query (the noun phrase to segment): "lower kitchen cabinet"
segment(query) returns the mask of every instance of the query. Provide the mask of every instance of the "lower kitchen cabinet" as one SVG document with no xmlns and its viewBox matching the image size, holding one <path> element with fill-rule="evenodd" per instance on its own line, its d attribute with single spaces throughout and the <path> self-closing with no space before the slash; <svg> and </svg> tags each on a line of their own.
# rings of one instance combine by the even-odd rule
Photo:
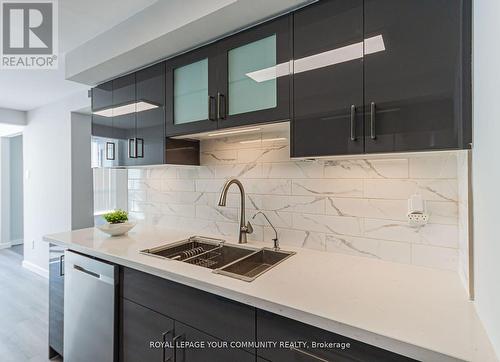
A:
<svg viewBox="0 0 500 362">
<path fill-rule="evenodd" d="M 209 293 L 129 268 L 122 268 L 122 297 L 202 331 L 219 339 L 227 341 L 255 341 L 255 308 Z"/>
<path fill-rule="evenodd" d="M 121 273 L 122 295 L 122 328 L 120 342 L 121 362 L 141 361 L 210 362 L 244 362 L 249 361 L 266 362 L 315 362 L 319 361 L 352 362 L 388 362 L 415 361 L 409 358 L 306 324 L 205 292 L 152 275 L 123 267 Z M 250 348 L 238 349 L 233 342 L 254 342 L 261 343 L 267 348 Z M 150 348 L 149 342 L 167 342 L 166 348 Z M 217 343 L 219 348 L 215 348 L 209 343 Z"/>
<path fill-rule="evenodd" d="M 64 275 L 63 271 L 64 255 L 64 248 L 51 244 L 50 243 L 49 250 L 49 358 L 55 357 L 57 355 L 63 355 L 63 338 L 64 316 Z"/>
<path fill-rule="evenodd" d="M 264 342 L 275 341 L 278 345 L 267 348 L 257 350 L 257 355 L 271 362 L 314 362 L 323 361 L 350 362 L 354 361 L 361 362 L 401 362 L 414 360 L 343 336 L 320 329 L 294 320 L 257 309 L 257 342 Z M 335 346 L 317 345 L 313 347 L 313 343 L 339 343 Z M 292 346 L 284 345 L 279 346 L 280 342 L 300 342 Z"/>
<path fill-rule="evenodd" d="M 214 347 L 209 347 L 208 343 L 222 343 L 222 342 L 198 330 L 176 321 L 175 324 L 175 335 L 176 343 L 179 344 L 186 343 L 186 347 L 180 347 L 176 348 L 175 357 L 175 362 L 255 362 L 255 355 L 246 351 L 234 348 Z M 200 348 L 195 345 L 198 343 L 203 343 L 205 344 L 204 348 Z"/>
<path fill-rule="evenodd" d="M 120 338 L 120 362 L 164 361 L 173 355 L 173 350 L 165 345 L 151 347 L 149 343 L 154 343 L 158 344 L 172 341 L 173 336 L 174 324 L 173 320 L 149 309 L 122 298 L 122 332 Z"/>
<path fill-rule="evenodd" d="M 255 362 L 255 353 L 248 352 L 237 348 L 230 348 L 229 344 L 199 330 L 165 316 L 150 309 L 123 298 L 121 307 L 122 327 L 120 338 L 120 362 L 168 361 L 185 362 Z"/>
</svg>

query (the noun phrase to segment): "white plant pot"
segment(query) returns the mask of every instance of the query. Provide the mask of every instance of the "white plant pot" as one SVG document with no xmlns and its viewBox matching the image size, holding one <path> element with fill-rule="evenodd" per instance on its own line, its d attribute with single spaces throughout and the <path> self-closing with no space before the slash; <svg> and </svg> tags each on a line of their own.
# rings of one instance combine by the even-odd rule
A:
<svg viewBox="0 0 500 362">
<path fill-rule="evenodd" d="M 107 223 L 98 227 L 98 229 L 107 234 L 111 236 L 118 236 L 126 234 L 129 231 L 136 225 L 134 222 L 126 222 L 122 223 L 112 224 Z"/>
</svg>

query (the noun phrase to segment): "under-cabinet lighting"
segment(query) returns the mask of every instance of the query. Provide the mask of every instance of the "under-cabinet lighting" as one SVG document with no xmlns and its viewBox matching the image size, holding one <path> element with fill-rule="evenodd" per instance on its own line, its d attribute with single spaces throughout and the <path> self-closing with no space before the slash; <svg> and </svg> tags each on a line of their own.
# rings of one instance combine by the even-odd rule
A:
<svg viewBox="0 0 500 362">
<path fill-rule="evenodd" d="M 281 137 L 279 138 L 274 138 L 262 139 L 249 140 L 245 141 L 241 141 L 238 143 L 244 144 L 257 143 L 263 141 L 261 142 L 266 142 L 279 141 L 288 140 L 285 138 Z"/>
<path fill-rule="evenodd" d="M 111 117 L 118 116 L 135 113 L 136 112 L 140 112 L 160 107 L 158 105 L 144 101 L 135 102 L 115 107 L 105 109 L 93 112 L 93 114 L 106 117 Z"/>
<path fill-rule="evenodd" d="M 208 137 L 211 137 L 225 135 L 237 134 L 241 133 L 252 132 L 261 130 L 261 128 L 247 128 L 245 129 L 241 129 L 229 131 L 225 131 L 221 132 L 213 133 L 208 134 Z"/>
<path fill-rule="evenodd" d="M 262 141 L 264 142 L 279 141 L 287 140 L 287 138 L 281 137 L 277 138 L 273 138 L 263 139 Z"/>
<path fill-rule="evenodd" d="M 364 41 L 345 46 L 299 59 L 293 60 L 293 73 L 296 74 L 357 59 L 361 58 L 365 55 L 380 52 L 386 50 L 382 34 L 373 37 L 367 38 Z M 290 74 L 289 66 L 289 62 L 266 68 L 245 74 L 256 82 L 263 82 Z"/>
</svg>

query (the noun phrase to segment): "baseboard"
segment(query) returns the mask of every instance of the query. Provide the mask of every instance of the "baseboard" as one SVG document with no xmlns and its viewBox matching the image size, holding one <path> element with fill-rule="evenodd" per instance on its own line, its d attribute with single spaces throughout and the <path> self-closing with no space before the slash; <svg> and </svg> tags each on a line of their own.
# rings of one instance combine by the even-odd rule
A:
<svg viewBox="0 0 500 362">
<path fill-rule="evenodd" d="M 41 267 L 35 264 L 25 260 L 22 261 L 22 266 L 27 269 L 43 277 L 47 278 L 49 277 L 49 273 L 48 270 Z"/>
<path fill-rule="evenodd" d="M 24 239 L 18 239 L 14 240 L 11 240 L 10 242 L 12 246 L 17 245 L 23 244 L 24 243 Z"/>
<path fill-rule="evenodd" d="M 0 251 L 1 249 L 10 248 L 12 246 L 11 243 L 12 242 L 8 242 L 4 243 L 0 243 Z"/>
</svg>

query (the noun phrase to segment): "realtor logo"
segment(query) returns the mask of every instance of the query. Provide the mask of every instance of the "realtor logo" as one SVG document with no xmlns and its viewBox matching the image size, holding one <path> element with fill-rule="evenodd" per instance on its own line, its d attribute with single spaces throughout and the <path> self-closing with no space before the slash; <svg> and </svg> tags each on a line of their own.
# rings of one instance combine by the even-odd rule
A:
<svg viewBox="0 0 500 362">
<path fill-rule="evenodd" d="M 29 0 L 19 0 L 15 1 L 7 0 L 1 0 L 1 60 L 0 67 L 4 69 L 57 69 L 57 4 L 56 0 L 41 0 L 37 1 Z"/>
</svg>

